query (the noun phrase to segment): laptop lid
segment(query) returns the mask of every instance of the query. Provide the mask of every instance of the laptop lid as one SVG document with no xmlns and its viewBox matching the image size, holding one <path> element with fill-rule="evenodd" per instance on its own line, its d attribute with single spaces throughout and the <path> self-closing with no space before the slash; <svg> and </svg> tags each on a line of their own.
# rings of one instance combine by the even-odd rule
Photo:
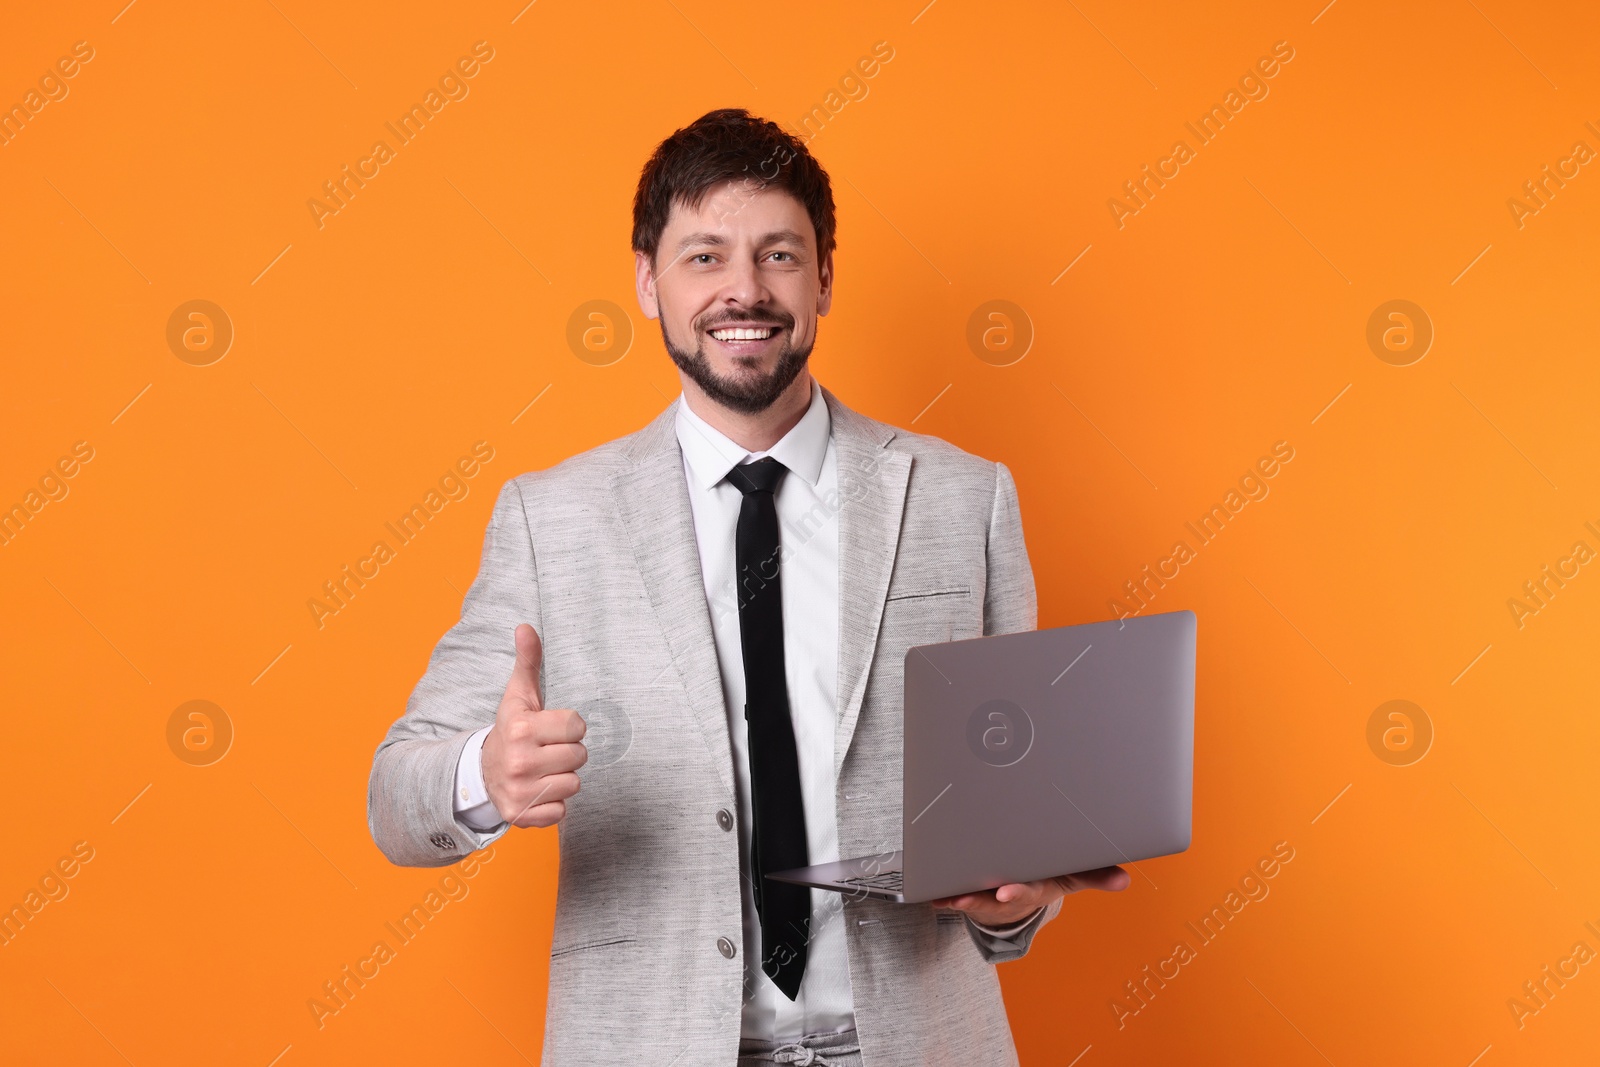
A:
<svg viewBox="0 0 1600 1067">
<path fill-rule="evenodd" d="M 1196 616 L 1189 610 L 914 647 L 905 657 L 903 880 L 905 899 L 919 901 L 1181 852 L 1191 841 Z"/>
</svg>

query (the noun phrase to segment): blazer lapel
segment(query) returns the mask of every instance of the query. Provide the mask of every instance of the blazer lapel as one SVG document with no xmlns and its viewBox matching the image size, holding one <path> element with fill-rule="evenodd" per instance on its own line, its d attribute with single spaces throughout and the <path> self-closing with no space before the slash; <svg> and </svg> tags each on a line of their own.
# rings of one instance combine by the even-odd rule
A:
<svg viewBox="0 0 1600 1067">
<path fill-rule="evenodd" d="M 629 462 L 611 480 L 616 505 L 633 550 L 640 575 L 684 685 L 695 720 L 725 788 L 733 793 L 732 757 L 725 702 L 675 423 L 679 398 L 637 434 L 624 453 Z M 836 778 L 847 753 L 863 701 L 897 549 L 912 457 L 885 447 L 895 434 L 893 428 L 859 416 L 823 387 L 836 448 L 839 496 L 839 663 L 834 770 Z"/>
<path fill-rule="evenodd" d="M 725 789 L 733 796 L 732 758 L 725 702 L 681 453 L 674 429 L 679 398 L 636 435 L 624 453 L 630 461 L 611 481 L 617 508 L 629 538 L 642 580 L 685 688 L 695 720 Z"/>
<path fill-rule="evenodd" d="M 836 451 L 840 500 L 839 525 L 839 665 L 834 770 L 836 780 L 856 726 L 874 654 L 892 569 L 896 556 L 911 463 L 910 455 L 885 448 L 894 435 L 894 429 L 849 410 L 825 387 L 822 392 L 829 408 Z M 897 669 L 898 665 L 886 663 L 886 669 Z"/>
</svg>

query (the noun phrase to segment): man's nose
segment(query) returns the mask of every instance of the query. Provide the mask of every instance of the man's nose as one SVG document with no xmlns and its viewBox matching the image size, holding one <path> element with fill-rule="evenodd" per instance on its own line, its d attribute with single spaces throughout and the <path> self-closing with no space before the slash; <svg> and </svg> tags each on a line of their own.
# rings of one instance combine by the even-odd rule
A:
<svg viewBox="0 0 1600 1067">
<path fill-rule="evenodd" d="M 768 300 L 770 294 L 757 263 L 746 259 L 731 261 L 722 295 L 723 302 L 733 301 L 748 308 L 755 308 Z"/>
</svg>

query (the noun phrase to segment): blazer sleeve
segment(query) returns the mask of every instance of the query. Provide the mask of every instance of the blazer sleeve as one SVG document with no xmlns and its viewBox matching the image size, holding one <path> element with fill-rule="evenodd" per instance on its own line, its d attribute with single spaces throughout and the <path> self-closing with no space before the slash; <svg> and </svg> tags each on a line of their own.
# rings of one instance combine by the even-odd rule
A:
<svg viewBox="0 0 1600 1067">
<path fill-rule="evenodd" d="M 403 716 L 392 725 L 376 750 L 369 780 L 367 810 L 369 830 L 377 846 L 391 862 L 402 866 L 433 867 L 448 865 L 497 840 L 510 827 L 507 823 L 490 832 L 477 831 L 456 817 L 453 802 L 457 765 L 468 738 L 478 729 L 491 725 L 515 662 L 514 630 L 523 621 L 540 628 L 540 605 L 533 543 L 521 489 L 515 478 L 502 485 L 486 531 L 478 575 L 465 596 L 460 618 L 437 642 L 424 673 L 410 695 Z"/>
<path fill-rule="evenodd" d="M 994 489 L 987 537 L 987 577 L 984 608 L 984 636 L 1037 629 L 1037 601 L 1035 583 L 1023 535 L 1019 502 L 1014 479 L 1003 463 L 996 463 Z M 967 931 L 987 962 L 1002 963 L 1025 956 L 1036 933 L 1060 912 L 1063 900 L 1057 900 L 1035 914 L 1020 930 L 1006 938 L 997 937 L 965 915 Z"/>
</svg>

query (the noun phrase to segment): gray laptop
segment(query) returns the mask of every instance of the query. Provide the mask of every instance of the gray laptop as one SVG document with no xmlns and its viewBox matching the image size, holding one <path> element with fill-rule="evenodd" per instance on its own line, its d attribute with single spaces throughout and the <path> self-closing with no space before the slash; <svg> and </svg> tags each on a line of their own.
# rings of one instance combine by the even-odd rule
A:
<svg viewBox="0 0 1600 1067">
<path fill-rule="evenodd" d="M 781 881 L 907 904 L 1182 852 L 1191 841 L 1196 616 L 1189 610 L 914 647 L 906 653 L 904 680 L 903 834 L 901 850 L 768 874 Z"/>
</svg>

